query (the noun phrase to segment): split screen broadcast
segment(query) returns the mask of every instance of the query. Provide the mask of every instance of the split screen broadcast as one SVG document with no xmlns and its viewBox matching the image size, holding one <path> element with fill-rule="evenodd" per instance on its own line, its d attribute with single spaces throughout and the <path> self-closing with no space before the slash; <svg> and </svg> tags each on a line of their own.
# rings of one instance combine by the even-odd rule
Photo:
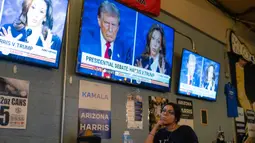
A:
<svg viewBox="0 0 255 143">
<path fill-rule="evenodd" d="M 184 48 L 182 55 L 182 61 L 180 73 L 179 84 L 178 93 L 183 95 L 192 96 L 197 98 L 201 98 L 213 101 L 215 102 L 218 89 L 219 78 L 220 70 L 220 64 L 216 62 L 204 57 L 192 52 L 185 49 Z"/>
<path fill-rule="evenodd" d="M 112 0 L 107 1 L 97 0 L 86 0 L 84 4 L 84 9 L 82 17 L 82 23 L 80 35 L 80 42 L 79 46 L 77 72 L 84 74 L 104 78 L 108 78 L 115 81 L 120 81 L 136 85 L 140 85 L 161 90 L 169 91 L 171 75 L 174 38 L 174 30 L 170 27 L 138 12 L 119 3 Z"/>
</svg>

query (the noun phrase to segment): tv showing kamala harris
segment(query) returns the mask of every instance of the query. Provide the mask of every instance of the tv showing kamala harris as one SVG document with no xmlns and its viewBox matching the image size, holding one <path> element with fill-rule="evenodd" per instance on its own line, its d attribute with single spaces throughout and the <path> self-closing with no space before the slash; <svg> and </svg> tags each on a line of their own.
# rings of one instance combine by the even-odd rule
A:
<svg viewBox="0 0 255 143">
<path fill-rule="evenodd" d="M 44 66 L 55 68 L 58 68 L 61 49 L 63 33 L 66 19 L 68 0 L 1 0 L 0 4 L 0 26 L 0 57 L 5 59 L 9 59 L 13 60 L 20 61 L 27 63 L 38 64 Z"/>
<path fill-rule="evenodd" d="M 164 24 L 142 14 L 136 11 L 113 0 L 85 0 L 83 9 L 82 20 L 80 31 L 80 41 L 78 50 L 77 71 L 78 73 L 115 81 L 119 81 L 125 83 L 162 91 L 169 91 L 171 82 L 172 62 L 173 53 L 174 29 Z"/>
<path fill-rule="evenodd" d="M 183 49 L 182 56 L 182 61 L 180 75 L 179 85 L 178 90 L 177 92 L 180 94 L 192 97 L 199 98 L 212 101 L 215 101 L 216 99 L 218 88 L 220 69 L 220 64 L 207 58 L 190 51 L 189 50 Z"/>
</svg>

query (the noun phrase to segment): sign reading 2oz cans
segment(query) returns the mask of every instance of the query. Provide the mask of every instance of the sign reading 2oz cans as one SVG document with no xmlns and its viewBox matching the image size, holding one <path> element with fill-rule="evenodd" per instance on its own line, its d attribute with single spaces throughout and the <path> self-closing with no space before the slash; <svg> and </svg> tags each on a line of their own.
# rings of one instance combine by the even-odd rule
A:
<svg viewBox="0 0 255 143">
<path fill-rule="evenodd" d="M 28 98 L 29 92 L 29 82 L 27 81 L 9 78 L 4 77 L 0 77 L 0 128 L 22 129 L 26 129 L 27 113 Z"/>
</svg>

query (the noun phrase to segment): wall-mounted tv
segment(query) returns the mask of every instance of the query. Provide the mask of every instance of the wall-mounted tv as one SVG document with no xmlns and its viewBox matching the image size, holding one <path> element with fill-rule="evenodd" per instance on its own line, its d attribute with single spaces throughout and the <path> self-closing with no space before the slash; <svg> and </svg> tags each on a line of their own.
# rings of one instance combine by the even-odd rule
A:
<svg viewBox="0 0 255 143">
<path fill-rule="evenodd" d="M 182 60 L 180 73 L 179 84 L 177 91 L 177 93 L 183 95 L 211 101 L 216 101 L 217 94 L 218 90 L 219 81 L 220 69 L 220 65 L 219 63 L 209 59 L 205 57 L 188 50 L 184 49 L 183 48 L 182 55 Z"/>
<path fill-rule="evenodd" d="M 80 32 L 80 40 L 78 50 L 76 71 L 81 74 L 98 78 L 111 80 L 160 91 L 170 91 L 172 66 L 172 61 L 174 45 L 174 29 L 162 23 L 140 13 L 113 0 L 85 0 L 84 2 Z"/>
<path fill-rule="evenodd" d="M 13 60 L 24 63 L 36 64 L 42 66 L 53 68 L 58 68 L 62 44 L 62 40 L 65 24 L 67 12 L 68 0 L 1 0 L 0 5 L 0 58 L 5 59 Z"/>
</svg>

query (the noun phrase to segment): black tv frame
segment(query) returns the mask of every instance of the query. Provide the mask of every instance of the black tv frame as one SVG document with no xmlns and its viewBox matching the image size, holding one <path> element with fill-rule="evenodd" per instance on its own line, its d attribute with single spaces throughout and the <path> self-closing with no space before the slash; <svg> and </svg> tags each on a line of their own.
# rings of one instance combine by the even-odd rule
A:
<svg viewBox="0 0 255 143">
<path fill-rule="evenodd" d="M 154 91 L 163 92 L 163 93 L 167 92 L 171 92 L 172 79 L 173 63 L 174 54 L 175 42 L 175 32 L 176 30 L 172 27 L 156 19 L 145 14 L 140 11 L 129 6 L 123 4 L 118 1 L 113 1 L 120 4 L 121 5 L 131 9 L 139 13 L 160 23 L 172 29 L 173 29 L 173 45 L 172 54 L 173 52 L 172 61 L 172 67 L 171 72 L 169 85 L 168 90 L 162 90 L 155 88 L 147 87 L 142 85 L 138 85 L 127 82 L 121 81 L 110 79 L 105 78 L 92 75 L 78 72 L 78 55 L 80 43 L 81 30 L 82 22 L 82 18 L 81 18 L 80 22 L 79 40 L 76 53 L 76 66 L 75 71 L 78 75 L 94 79 L 98 80 L 107 81 L 113 83 L 121 84 L 124 85 L 128 85 L 134 87 L 146 89 Z M 84 4 L 86 0 L 82 0 L 82 6 L 81 17 L 82 17 L 85 9 L 84 8 Z"/>
<path fill-rule="evenodd" d="M 178 80 L 178 85 L 176 90 L 176 94 L 182 96 L 191 98 L 200 100 L 212 102 L 216 102 L 217 100 L 219 89 L 220 81 L 219 83 L 220 79 L 221 65 L 220 63 L 205 56 L 203 56 L 194 51 L 186 49 L 187 48 L 183 48 L 182 51 L 180 66 L 179 73 L 179 77 L 177 78 Z M 182 62 L 184 61 L 182 61 L 184 49 L 185 50 L 189 51 L 197 55 L 210 60 L 218 64 L 219 64 L 220 68 L 219 66 L 219 74 L 218 87 L 216 91 L 216 96 L 215 100 L 211 100 L 207 98 L 205 98 L 194 96 L 183 94 L 179 92 L 180 86 L 181 71 L 182 67 Z"/>
</svg>

